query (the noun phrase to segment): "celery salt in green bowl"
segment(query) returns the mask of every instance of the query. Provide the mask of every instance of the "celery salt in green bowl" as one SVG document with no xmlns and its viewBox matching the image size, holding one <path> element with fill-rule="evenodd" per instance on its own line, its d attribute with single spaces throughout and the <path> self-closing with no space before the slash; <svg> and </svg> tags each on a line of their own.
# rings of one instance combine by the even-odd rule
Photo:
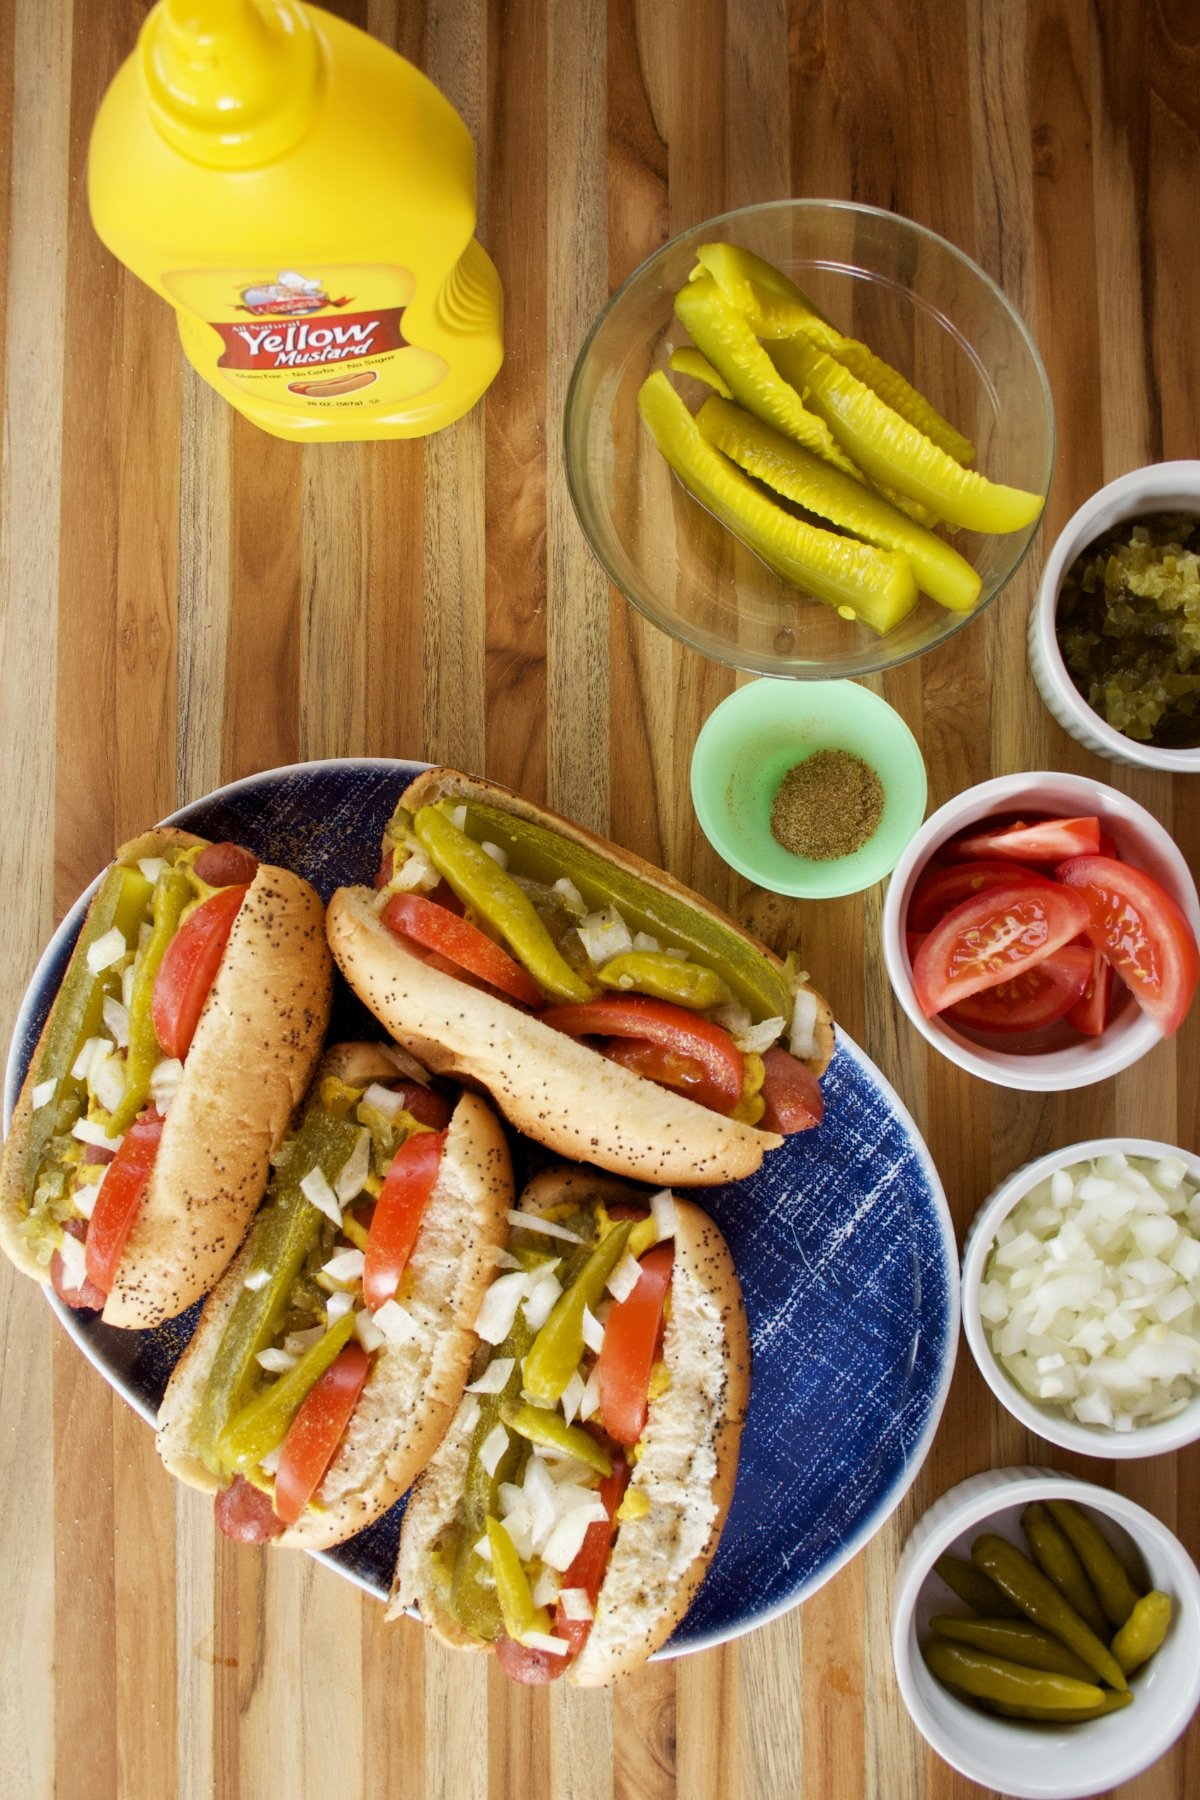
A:
<svg viewBox="0 0 1200 1800">
<path fill-rule="evenodd" d="M 699 734 L 690 764 L 693 806 L 706 837 L 726 862 L 759 886 L 783 895 L 821 899 L 857 893 L 876 884 L 891 871 L 923 820 L 927 791 L 925 767 L 917 742 L 899 714 L 875 693 L 849 680 L 799 683 L 765 678 L 742 685 L 713 711 Z M 877 773 L 883 792 L 883 811 L 876 829 L 859 849 L 839 857 L 820 861 L 792 854 L 779 843 L 771 831 L 771 807 L 784 776 L 798 763 L 823 750 L 843 750 L 858 757 Z"/>
</svg>

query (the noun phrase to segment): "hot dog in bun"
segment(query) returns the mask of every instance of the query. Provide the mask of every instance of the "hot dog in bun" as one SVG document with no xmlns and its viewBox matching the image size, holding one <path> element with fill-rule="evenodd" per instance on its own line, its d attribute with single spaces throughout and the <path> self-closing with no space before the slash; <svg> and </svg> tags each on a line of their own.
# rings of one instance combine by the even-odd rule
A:
<svg viewBox="0 0 1200 1800">
<path fill-rule="evenodd" d="M 216 1495 L 216 1521 L 227 1534 L 243 1541 L 325 1548 L 368 1526 L 406 1490 L 434 1450 L 458 1404 L 475 1347 L 474 1320 L 506 1235 L 513 1180 L 502 1128 L 484 1101 L 473 1095 L 443 1096 L 395 1046 L 347 1044 L 327 1051 L 298 1126 L 277 1157 L 272 1187 L 243 1249 L 207 1302 L 191 1344 L 173 1373 L 160 1410 L 158 1448 L 169 1469 L 184 1481 Z"/>
<path fill-rule="evenodd" d="M 0 1167 L 0 1244 L 21 1270 L 53 1287 L 72 1306 L 101 1308 L 107 1324 L 150 1328 L 179 1313 L 209 1289 L 234 1255 L 266 1185 L 269 1159 L 311 1077 L 328 1017 L 332 977 L 320 899 L 307 882 L 237 846 L 162 828 L 125 844 L 100 882 L 21 1090 Z"/>
<path fill-rule="evenodd" d="M 516 1128 L 562 1155 L 648 1182 L 708 1185 L 748 1175 L 785 1134 L 818 1124 L 824 1110 L 818 1081 L 833 1050 L 829 1008 L 798 974 L 711 905 L 642 860 L 492 784 L 447 770 L 430 770 L 409 785 L 388 828 L 376 891 L 348 887 L 335 893 L 326 919 L 331 946 L 346 979 L 395 1039 L 439 1073 L 456 1074 L 484 1086 Z"/>
<path fill-rule="evenodd" d="M 405 1514 L 390 1613 L 414 1608 L 442 1640 L 461 1649 L 494 1652 L 512 1679 L 535 1684 L 566 1676 L 580 1686 L 603 1686 L 635 1668 L 664 1643 L 685 1611 L 712 1557 L 733 1491 L 750 1371 L 749 1335 L 732 1258 L 718 1229 L 698 1208 L 664 1191 L 639 1204 L 625 1185 L 586 1170 L 546 1170 L 525 1190 L 504 1263 L 480 1311 L 481 1352 L 458 1414 L 411 1498 Z"/>
</svg>

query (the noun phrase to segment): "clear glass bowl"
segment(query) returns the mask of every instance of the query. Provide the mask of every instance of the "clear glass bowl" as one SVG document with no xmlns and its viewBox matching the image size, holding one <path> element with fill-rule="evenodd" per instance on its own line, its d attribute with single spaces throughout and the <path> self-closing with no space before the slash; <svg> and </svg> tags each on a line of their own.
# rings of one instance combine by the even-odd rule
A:
<svg viewBox="0 0 1200 1800">
<path fill-rule="evenodd" d="M 754 251 L 791 277 L 842 332 L 863 340 L 904 374 L 977 446 L 976 466 L 992 480 L 1046 494 L 1055 459 L 1053 409 L 1045 370 L 1028 330 L 996 284 L 965 255 L 927 229 L 896 215 L 863 206 L 823 200 L 786 200 L 727 213 L 676 237 L 644 262 L 611 298 L 583 345 L 568 392 L 564 424 L 567 477 L 578 518 L 596 556 L 625 597 L 652 622 L 709 657 L 745 670 L 786 677 L 858 676 L 895 666 L 939 644 L 981 614 L 1017 570 L 1038 527 L 998 537 L 960 531 L 945 534 L 981 574 L 982 593 L 971 614 L 955 614 L 923 595 L 912 613 L 883 638 L 784 582 L 684 491 L 654 446 L 637 414 L 637 391 L 649 372 L 666 368 L 670 350 L 690 341 L 673 314 L 673 295 L 686 281 L 699 245 L 721 239 Z M 671 376 L 694 409 L 706 391 L 683 376 Z"/>
</svg>

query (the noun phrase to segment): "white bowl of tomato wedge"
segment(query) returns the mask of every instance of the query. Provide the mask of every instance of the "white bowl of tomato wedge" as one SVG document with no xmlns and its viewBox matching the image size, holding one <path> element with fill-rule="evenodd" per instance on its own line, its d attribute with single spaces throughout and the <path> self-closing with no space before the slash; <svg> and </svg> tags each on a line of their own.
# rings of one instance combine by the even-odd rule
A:
<svg viewBox="0 0 1200 1800">
<path fill-rule="evenodd" d="M 1183 1022 L 1200 978 L 1200 901 L 1186 862 L 1167 830 L 1139 804 L 1096 780 L 1062 773 L 1038 772 L 996 778 L 965 791 L 932 814 L 907 848 L 891 878 L 884 909 L 883 946 L 888 974 L 903 1010 L 925 1039 L 957 1065 L 996 1084 L 1028 1091 L 1055 1092 L 1090 1085 L 1129 1067 Z"/>
</svg>

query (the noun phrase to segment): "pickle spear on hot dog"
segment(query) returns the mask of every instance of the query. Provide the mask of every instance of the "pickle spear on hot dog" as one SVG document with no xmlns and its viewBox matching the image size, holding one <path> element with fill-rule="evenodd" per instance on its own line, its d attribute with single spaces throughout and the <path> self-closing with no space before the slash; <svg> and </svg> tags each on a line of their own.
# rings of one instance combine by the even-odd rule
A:
<svg viewBox="0 0 1200 1800">
<path fill-rule="evenodd" d="M 173 1373 L 160 1410 L 158 1448 L 169 1469 L 190 1484 L 216 1494 L 216 1520 L 225 1534 L 243 1541 L 325 1548 L 365 1528 L 406 1490 L 436 1447 L 459 1402 L 475 1347 L 474 1320 L 505 1238 L 513 1188 L 508 1150 L 500 1125 L 482 1098 L 439 1093 L 404 1053 L 390 1045 L 346 1044 L 327 1051 L 295 1132 L 275 1157 L 276 1173 L 245 1246 L 206 1304 L 191 1344 Z"/>
<path fill-rule="evenodd" d="M 641 859 L 501 788 L 448 770 L 430 770 L 409 785 L 388 828 L 377 888 L 338 889 L 326 916 L 331 948 L 346 979 L 395 1039 L 437 1072 L 461 1075 L 486 1087 L 515 1127 L 560 1154 L 645 1181 L 704 1185 L 752 1173 L 784 1134 L 817 1125 L 824 1111 L 818 1079 L 833 1050 L 829 1008 L 802 977 L 708 903 Z"/>
<path fill-rule="evenodd" d="M 510 1678 L 535 1685 L 565 1675 L 578 1686 L 604 1686 L 643 1663 L 682 1618 L 713 1554 L 733 1491 L 750 1371 L 749 1337 L 736 1274 L 724 1239 L 705 1213 L 664 1191 L 638 1204 L 625 1184 L 576 1168 L 547 1170 L 525 1189 L 503 1266 L 486 1297 L 477 1326 L 485 1341 L 458 1414 L 410 1500 L 403 1524 L 390 1616 L 412 1607 L 444 1642 L 466 1650 L 493 1650 Z"/>
<path fill-rule="evenodd" d="M 212 843 L 178 830 L 159 828 L 124 845 L 100 882 L 22 1087 L 0 1166 L 0 1245 L 23 1272 L 52 1285 L 67 1305 L 100 1309 L 109 1325 L 150 1328 L 176 1315 L 210 1288 L 234 1255 L 266 1185 L 269 1155 L 281 1140 L 315 1065 L 329 1012 L 332 974 L 319 897 L 306 881 L 230 843 Z"/>
</svg>

